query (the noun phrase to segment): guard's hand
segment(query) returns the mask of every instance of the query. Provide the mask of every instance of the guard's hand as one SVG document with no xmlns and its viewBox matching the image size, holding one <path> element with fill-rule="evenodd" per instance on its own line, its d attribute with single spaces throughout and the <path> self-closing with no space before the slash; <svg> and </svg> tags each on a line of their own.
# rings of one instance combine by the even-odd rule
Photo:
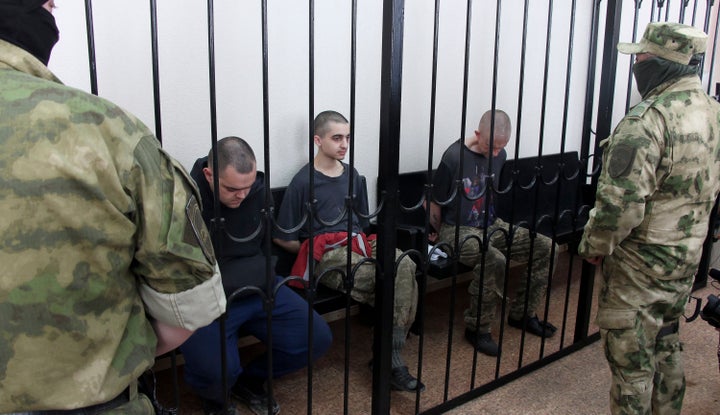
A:
<svg viewBox="0 0 720 415">
<path fill-rule="evenodd" d="M 432 232 L 428 234 L 428 241 L 432 243 L 436 243 L 438 239 L 438 235 L 436 232 Z"/>
<path fill-rule="evenodd" d="M 596 266 L 601 264 L 604 258 L 603 256 L 597 256 L 593 257 L 585 258 L 585 260 L 591 264 Z"/>
</svg>

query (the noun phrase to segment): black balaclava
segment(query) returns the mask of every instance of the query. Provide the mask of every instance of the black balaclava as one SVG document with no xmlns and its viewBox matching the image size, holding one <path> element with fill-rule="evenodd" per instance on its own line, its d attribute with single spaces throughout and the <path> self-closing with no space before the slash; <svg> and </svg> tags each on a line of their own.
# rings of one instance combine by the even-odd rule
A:
<svg viewBox="0 0 720 415">
<path fill-rule="evenodd" d="M 21 47 L 47 65 L 53 48 L 59 38 L 59 32 L 53 15 L 43 7 L 47 0 L 0 0 L 0 38 Z"/>
<path fill-rule="evenodd" d="M 679 77 L 698 73 L 699 66 L 689 65 L 685 65 L 658 57 L 653 57 L 640 62 L 636 62 L 633 66 L 633 71 L 638 90 L 643 99 L 655 88 L 665 82 L 673 79 Z"/>
</svg>

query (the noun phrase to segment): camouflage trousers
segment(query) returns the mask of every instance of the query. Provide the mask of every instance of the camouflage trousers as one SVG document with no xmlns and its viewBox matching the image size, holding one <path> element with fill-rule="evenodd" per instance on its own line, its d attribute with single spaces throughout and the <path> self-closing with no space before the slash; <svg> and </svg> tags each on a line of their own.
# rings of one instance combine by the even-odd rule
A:
<svg viewBox="0 0 720 415">
<path fill-rule="evenodd" d="M 610 396 L 610 406 L 612 414 L 680 414 L 685 388 L 685 380 L 681 355 L 682 347 L 677 330 L 668 330 L 682 315 L 690 293 L 694 277 L 671 280 L 660 280 L 631 269 L 614 255 L 605 258 L 603 265 L 603 284 L 599 297 L 597 321 L 604 345 L 605 354 L 612 373 Z"/>
<path fill-rule="evenodd" d="M 414 320 L 418 301 L 418 287 L 415 277 L 416 265 L 407 255 L 396 264 L 394 304 L 393 311 L 393 320 L 394 326 L 408 329 Z M 352 281 L 351 297 L 358 302 L 374 306 L 375 292 L 375 263 L 367 263 L 360 266 L 355 270 Z M 334 268 L 345 270 L 347 255 L 347 250 L 343 247 L 326 252 L 316 267 L 316 275 L 320 276 L 326 270 Z M 329 272 L 321 277 L 320 282 L 328 287 L 339 291 L 346 292 L 345 286 L 342 275 L 337 272 Z M 365 258 L 361 255 L 354 252 L 351 255 L 351 267 L 355 266 Z M 371 256 L 376 258 L 376 240 L 370 240 Z M 396 259 L 402 251 L 396 250 Z"/>
<path fill-rule="evenodd" d="M 549 274 L 552 246 L 552 240 L 540 234 L 533 239 L 527 229 L 522 227 L 513 227 L 511 236 L 509 224 L 498 218 L 487 230 L 490 242 L 484 257 L 484 269 L 482 265 L 483 258 L 480 243 L 483 239 L 483 229 L 464 226 L 459 226 L 460 256 L 460 263 L 472 267 L 475 276 L 469 286 L 470 302 L 469 307 L 464 313 L 465 327 L 484 333 L 489 333 L 491 325 L 495 320 L 496 309 L 503 295 L 506 267 L 506 254 L 510 246 L 509 257 L 514 261 L 529 264 L 530 270 L 529 287 L 527 271 L 522 272 L 509 308 L 509 316 L 514 319 L 521 319 L 525 312 L 527 300 L 527 314 L 533 316 L 545 293 Z M 456 229 L 454 225 L 443 224 L 439 232 L 439 240 L 453 245 Z M 482 297 L 480 313 L 478 319 L 478 305 L 482 285 Z M 554 256 L 553 264 L 557 262 L 557 248 Z M 532 250 L 532 261 L 529 260 Z"/>
</svg>

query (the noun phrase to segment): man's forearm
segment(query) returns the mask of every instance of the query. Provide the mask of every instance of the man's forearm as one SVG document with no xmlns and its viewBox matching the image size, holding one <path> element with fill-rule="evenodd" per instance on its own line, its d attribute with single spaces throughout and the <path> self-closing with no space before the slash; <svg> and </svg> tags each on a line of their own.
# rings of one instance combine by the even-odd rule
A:
<svg viewBox="0 0 720 415">
<path fill-rule="evenodd" d="M 169 325 L 153 319 L 152 323 L 157 339 L 156 356 L 159 356 L 175 349 L 183 343 L 192 335 L 193 331 Z"/>
<path fill-rule="evenodd" d="M 441 207 L 436 204 L 431 202 L 430 205 L 430 218 L 429 216 L 430 225 L 439 233 L 442 224 L 441 217 Z"/>
</svg>

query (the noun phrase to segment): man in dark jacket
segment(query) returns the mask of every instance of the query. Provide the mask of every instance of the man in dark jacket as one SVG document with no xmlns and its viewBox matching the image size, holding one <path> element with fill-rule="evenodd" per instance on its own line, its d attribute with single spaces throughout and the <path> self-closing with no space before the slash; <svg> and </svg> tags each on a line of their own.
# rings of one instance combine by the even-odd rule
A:
<svg viewBox="0 0 720 415">
<path fill-rule="evenodd" d="M 265 251 L 267 232 L 264 216 L 265 197 L 264 173 L 256 171 L 256 160 L 252 149 L 242 138 L 227 137 L 217 142 L 217 184 L 213 172 L 212 150 L 208 157 L 198 158 L 190 174 L 197 184 L 201 194 L 203 219 L 210 230 L 222 232 L 214 241 L 224 287 L 229 299 L 227 310 L 226 331 L 228 385 L 232 386 L 232 396 L 244 403 L 256 414 L 267 414 L 268 401 L 272 407 L 272 413 L 279 413 L 279 406 L 265 391 L 264 384 L 269 375 L 267 371 L 267 355 L 262 355 L 242 367 L 237 347 L 239 334 L 251 334 L 268 345 L 268 353 L 272 354 L 274 378 L 306 367 L 309 342 L 308 303 L 291 289 L 283 285 L 276 291 L 272 311 L 272 339 L 268 338 L 265 304 L 267 277 L 274 287 L 282 278 L 274 276 L 274 269 L 267 270 L 269 253 Z M 185 379 L 202 396 L 205 413 L 217 413 L 224 405 L 227 391 L 223 391 L 221 373 L 220 337 L 219 322 L 214 323 L 198 331 L 181 347 L 185 360 Z M 313 314 L 313 357 L 317 358 L 328 350 L 332 337 L 329 327 L 321 316 Z M 213 192 L 216 186 L 223 226 L 215 227 L 215 198 Z M 232 405 L 228 405 L 229 413 L 236 413 Z"/>
</svg>

